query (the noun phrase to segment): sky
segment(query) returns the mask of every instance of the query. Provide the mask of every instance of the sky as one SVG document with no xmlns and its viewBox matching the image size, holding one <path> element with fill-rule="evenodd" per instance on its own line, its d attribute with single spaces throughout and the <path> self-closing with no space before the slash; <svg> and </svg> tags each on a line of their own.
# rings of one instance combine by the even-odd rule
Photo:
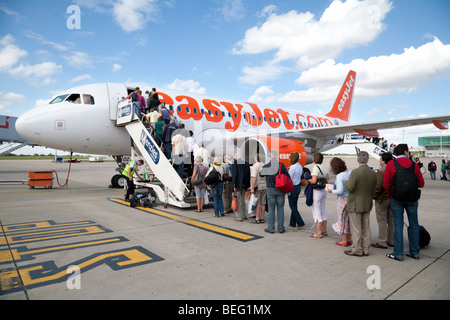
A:
<svg viewBox="0 0 450 320">
<path fill-rule="evenodd" d="M 352 112 L 350 121 L 356 123 L 450 114 L 450 1 L 446 0 L 257 0 L 86 0 L 64 1 L 30 0 L 0 1 L 0 115 L 16 116 L 48 102 L 51 97 L 68 88 L 91 83 L 108 82 L 140 82 L 163 88 L 206 94 L 210 96 L 246 101 L 307 112 L 325 114 L 329 111 L 349 70 L 354 70 L 357 74 Z M 398 143 L 404 142 L 417 147 L 417 136 L 450 135 L 449 129 L 442 132 L 431 125 L 379 131 L 389 142 Z"/>
</svg>

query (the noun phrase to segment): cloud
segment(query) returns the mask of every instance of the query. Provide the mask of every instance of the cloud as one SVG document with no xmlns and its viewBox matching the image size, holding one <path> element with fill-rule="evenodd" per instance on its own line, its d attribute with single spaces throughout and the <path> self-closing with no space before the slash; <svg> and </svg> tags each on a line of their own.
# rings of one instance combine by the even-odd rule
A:
<svg viewBox="0 0 450 320">
<path fill-rule="evenodd" d="M 246 14 L 246 10 L 242 1 L 243 0 L 223 0 L 223 4 L 222 5 L 219 9 L 219 11 L 221 15 L 226 22 L 236 21 L 240 20 L 244 18 Z"/>
<path fill-rule="evenodd" d="M 450 44 L 445 45 L 437 37 L 433 40 L 417 48 L 412 47 L 404 49 L 403 53 L 371 57 L 367 59 L 355 59 L 347 64 L 337 63 L 332 59 L 326 61 L 301 73 L 300 77 L 296 80 L 296 84 L 308 87 L 308 89 L 300 90 L 295 90 L 275 96 L 268 95 L 265 102 L 291 103 L 310 102 L 329 104 L 333 102 L 349 70 L 353 70 L 357 72 L 356 80 L 355 99 L 359 100 L 398 93 L 410 93 L 415 91 L 420 85 L 424 85 L 430 82 L 432 78 L 439 76 L 450 76 Z M 397 110 L 395 109 L 389 112 L 389 116 Z"/>
<path fill-rule="evenodd" d="M 94 67 L 94 63 L 92 59 L 87 53 L 78 51 L 74 51 L 69 55 L 62 56 L 67 62 L 69 65 L 77 69 L 89 68 L 93 68 Z"/>
<path fill-rule="evenodd" d="M 81 75 L 76 77 L 71 80 L 72 84 L 73 83 L 86 80 L 90 80 L 92 79 L 91 75 L 87 74 L 83 74 L 85 75 Z"/>
<path fill-rule="evenodd" d="M 156 21 L 157 14 L 159 11 L 156 0 L 119 0 L 113 4 L 113 15 L 115 20 L 122 29 L 126 32 L 131 32 L 141 30 L 145 28 L 146 24 L 150 21 Z"/>
<path fill-rule="evenodd" d="M 33 83 L 37 83 L 45 85 L 54 82 L 51 76 L 62 71 L 62 66 L 52 62 L 44 62 L 39 64 L 31 65 L 27 63 L 21 63 L 17 66 L 21 59 L 28 55 L 26 51 L 21 49 L 14 44 L 14 38 L 8 34 L 0 40 L 0 71 L 6 72 L 13 76 L 22 77 Z"/>
<path fill-rule="evenodd" d="M 384 29 L 383 21 L 392 8 L 392 3 L 388 0 L 366 0 L 362 1 L 350 0 L 343 2 L 337 0 L 332 2 L 319 19 L 309 12 L 300 12 L 293 10 L 287 13 L 281 14 L 272 13 L 262 25 L 253 27 L 247 30 L 243 39 L 235 44 L 232 53 L 237 55 L 248 54 L 260 54 L 274 51 L 273 62 L 279 64 L 285 61 L 295 61 L 298 68 L 303 69 L 311 67 L 328 59 L 336 57 L 344 50 L 372 42 Z M 266 7 L 265 13 L 273 12 L 274 7 Z"/>
<path fill-rule="evenodd" d="M 277 11 L 277 7 L 274 5 L 269 5 L 265 7 L 260 11 L 262 12 L 258 12 L 257 15 L 258 17 L 262 17 L 263 18 L 269 16 L 275 12 Z"/>
<path fill-rule="evenodd" d="M 21 103 L 25 101 L 26 101 L 26 97 L 24 95 L 13 92 L 7 92 L 0 91 L 0 110 L 3 110 L 8 106 L 12 105 L 16 103 Z"/>
<path fill-rule="evenodd" d="M 9 34 L 0 39 L 0 45 L 2 46 L 0 50 L 0 71 L 7 71 L 13 66 L 22 58 L 28 55 L 26 51 L 21 49 L 14 44 L 14 38 Z"/>
<path fill-rule="evenodd" d="M 175 79 L 172 83 L 167 86 L 168 89 L 180 91 L 186 91 L 190 93 L 194 93 L 205 94 L 207 90 L 203 87 L 201 87 L 200 83 L 193 80 L 185 80 Z"/>
<path fill-rule="evenodd" d="M 116 63 L 112 65 L 114 66 L 113 67 L 112 72 L 115 73 L 121 70 L 122 69 L 122 65 Z"/>
<path fill-rule="evenodd" d="M 389 95 L 395 93 L 409 93 L 415 91 L 418 86 L 426 84 L 434 77 L 444 75 L 450 75 L 450 44 L 445 45 L 437 38 L 417 48 L 412 47 L 404 49 L 403 53 L 371 57 L 366 60 L 360 59 L 356 59 L 347 64 L 337 63 L 331 59 L 315 67 L 303 72 L 300 77 L 296 80 L 297 84 L 324 88 L 331 87 L 332 83 L 341 83 L 346 74 L 349 70 L 353 70 L 357 72 L 357 77 L 356 82 L 358 99 L 362 99 L 374 97 L 382 95 Z"/>
</svg>

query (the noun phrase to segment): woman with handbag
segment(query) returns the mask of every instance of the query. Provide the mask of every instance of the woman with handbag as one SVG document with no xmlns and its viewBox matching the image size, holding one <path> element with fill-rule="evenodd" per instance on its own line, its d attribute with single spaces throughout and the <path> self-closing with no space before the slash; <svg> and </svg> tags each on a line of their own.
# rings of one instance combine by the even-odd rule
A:
<svg viewBox="0 0 450 320">
<path fill-rule="evenodd" d="M 197 208 L 194 212 L 203 212 L 204 199 L 206 191 L 207 186 L 204 181 L 208 168 L 203 165 L 203 158 L 199 156 L 194 159 L 195 167 L 191 178 L 192 186 L 193 184 L 196 196 Z"/>
<path fill-rule="evenodd" d="M 275 210 L 277 213 L 277 225 L 279 233 L 285 233 L 284 220 L 284 208 L 286 193 L 279 190 L 276 186 L 276 180 L 279 175 L 286 175 L 290 179 L 289 173 L 284 164 L 278 161 L 278 152 L 275 150 L 271 150 L 271 158 L 270 162 L 263 166 L 260 173 L 260 177 L 265 177 L 266 181 L 268 212 L 268 227 L 263 231 L 274 234 L 275 230 Z"/>
<path fill-rule="evenodd" d="M 322 238 L 323 236 L 327 236 L 327 230 L 326 201 L 327 192 L 325 189 L 326 184 L 326 180 L 329 180 L 329 176 L 325 168 L 322 164 L 323 160 L 323 154 L 319 153 L 314 153 L 313 160 L 314 166 L 311 173 L 312 177 L 308 182 L 310 182 L 312 186 L 313 190 L 313 201 L 312 210 L 313 218 L 316 224 L 316 233 L 311 234 L 311 237 L 316 238 Z"/>
</svg>

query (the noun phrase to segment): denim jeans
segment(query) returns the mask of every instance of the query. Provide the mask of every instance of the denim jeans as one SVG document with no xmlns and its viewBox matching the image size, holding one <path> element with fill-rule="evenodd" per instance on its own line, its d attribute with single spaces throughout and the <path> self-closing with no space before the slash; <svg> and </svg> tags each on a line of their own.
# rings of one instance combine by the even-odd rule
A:
<svg viewBox="0 0 450 320">
<path fill-rule="evenodd" d="M 275 209 L 277 212 L 277 217 L 278 231 L 280 232 L 285 230 L 284 225 L 284 211 L 285 197 L 285 193 L 282 192 L 275 188 L 267 188 L 268 215 L 268 230 L 272 232 L 275 230 Z"/>
<path fill-rule="evenodd" d="M 294 185 L 293 193 L 292 191 L 288 196 L 288 200 L 290 209 L 291 209 L 290 224 L 291 227 L 301 227 L 305 225 L 305 224 L 297 208 L 298 198 L 301 191 L 301 186 L 299 183 L 298 185 Z"/>
<path fill-rule="evenodd" d="M 224 209 L 222 196 L 223 190 L 223 182 L 219 182 L 217 183 L 212 185 L 211 187 L 211 191 L 213 196 L 214 202 L 214 210 L 215 216 L 219 216 L 221 214 L 219 213 L 224 213 Z"/>
<path fill-rule="evenodd" d="M 432 180 L 436 180 L 436 172 L 434 171 L 428 171 L 430 172 L 430 176 Z"/>
<path fill-rule="evenodd" d="M 391 201 L 391 208 L 394 221 L 394 248 L 393 255 L 397 257 L 402 259 L 404 253 L 403 236 L 404 214 L 404 210 L 406 210 L 407 215 L 409 223 L 408 232 L 409 248 L 409 252 L 414 256 L 419 256 L 420 247 L 419 243 L 420 237 L 420 228 L 418 222 L 418 201 L 413 202 L 401 201 L 396 200 L 392 198 Z"/>
</svg>

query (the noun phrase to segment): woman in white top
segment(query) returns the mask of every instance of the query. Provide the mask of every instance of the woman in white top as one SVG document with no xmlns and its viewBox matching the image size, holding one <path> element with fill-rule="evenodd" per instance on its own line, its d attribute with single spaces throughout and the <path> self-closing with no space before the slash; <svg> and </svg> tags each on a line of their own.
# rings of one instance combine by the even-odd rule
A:
<svg viewBox="0 0 450 320">
<path fill-rule="evenodd" d="M 330 161 L 331 172 L 336 175 L 335 187 L 328 189 L 328 192 L 336 194 L 337 198 L 336 198 L 338 218 L 337 222 L 332 225 L 334 231 L 341 235 L 342 239 L 340 242 L 336 242 L 336 245 L 347 247 L 347 246 L 351 245 L 351 238 L 350 225 L 349 214 L 347 208 L 347 202 L 348 192 L 345 188 L 345 182 L 350 178 L 351 171 L 347 169 L 345 162 L 341 159 L 336 157 Z"/>
<path fill-rule="evenodd" d="M 316 224 L 316 233 L 312 234 L 311 233 L 311 237 L 317 238 L 321 238 L 327 235 L 327 227 L 326 204 L 326 200 L 327 192 L 323 189 L 313 189 L 313 199 L 312 212 L 314 220 Z M 312 177 L 309 181 L 313 186 L 317 182 L 319 178 L 326 178 L 326 180 L 329 180 L 329 176 L 325 168 L 322 164 L 323 160 L 323 155 L 320 153 L 314 153 L 313 158 L 314 167 L 311 173 Z"/>
</svg>

